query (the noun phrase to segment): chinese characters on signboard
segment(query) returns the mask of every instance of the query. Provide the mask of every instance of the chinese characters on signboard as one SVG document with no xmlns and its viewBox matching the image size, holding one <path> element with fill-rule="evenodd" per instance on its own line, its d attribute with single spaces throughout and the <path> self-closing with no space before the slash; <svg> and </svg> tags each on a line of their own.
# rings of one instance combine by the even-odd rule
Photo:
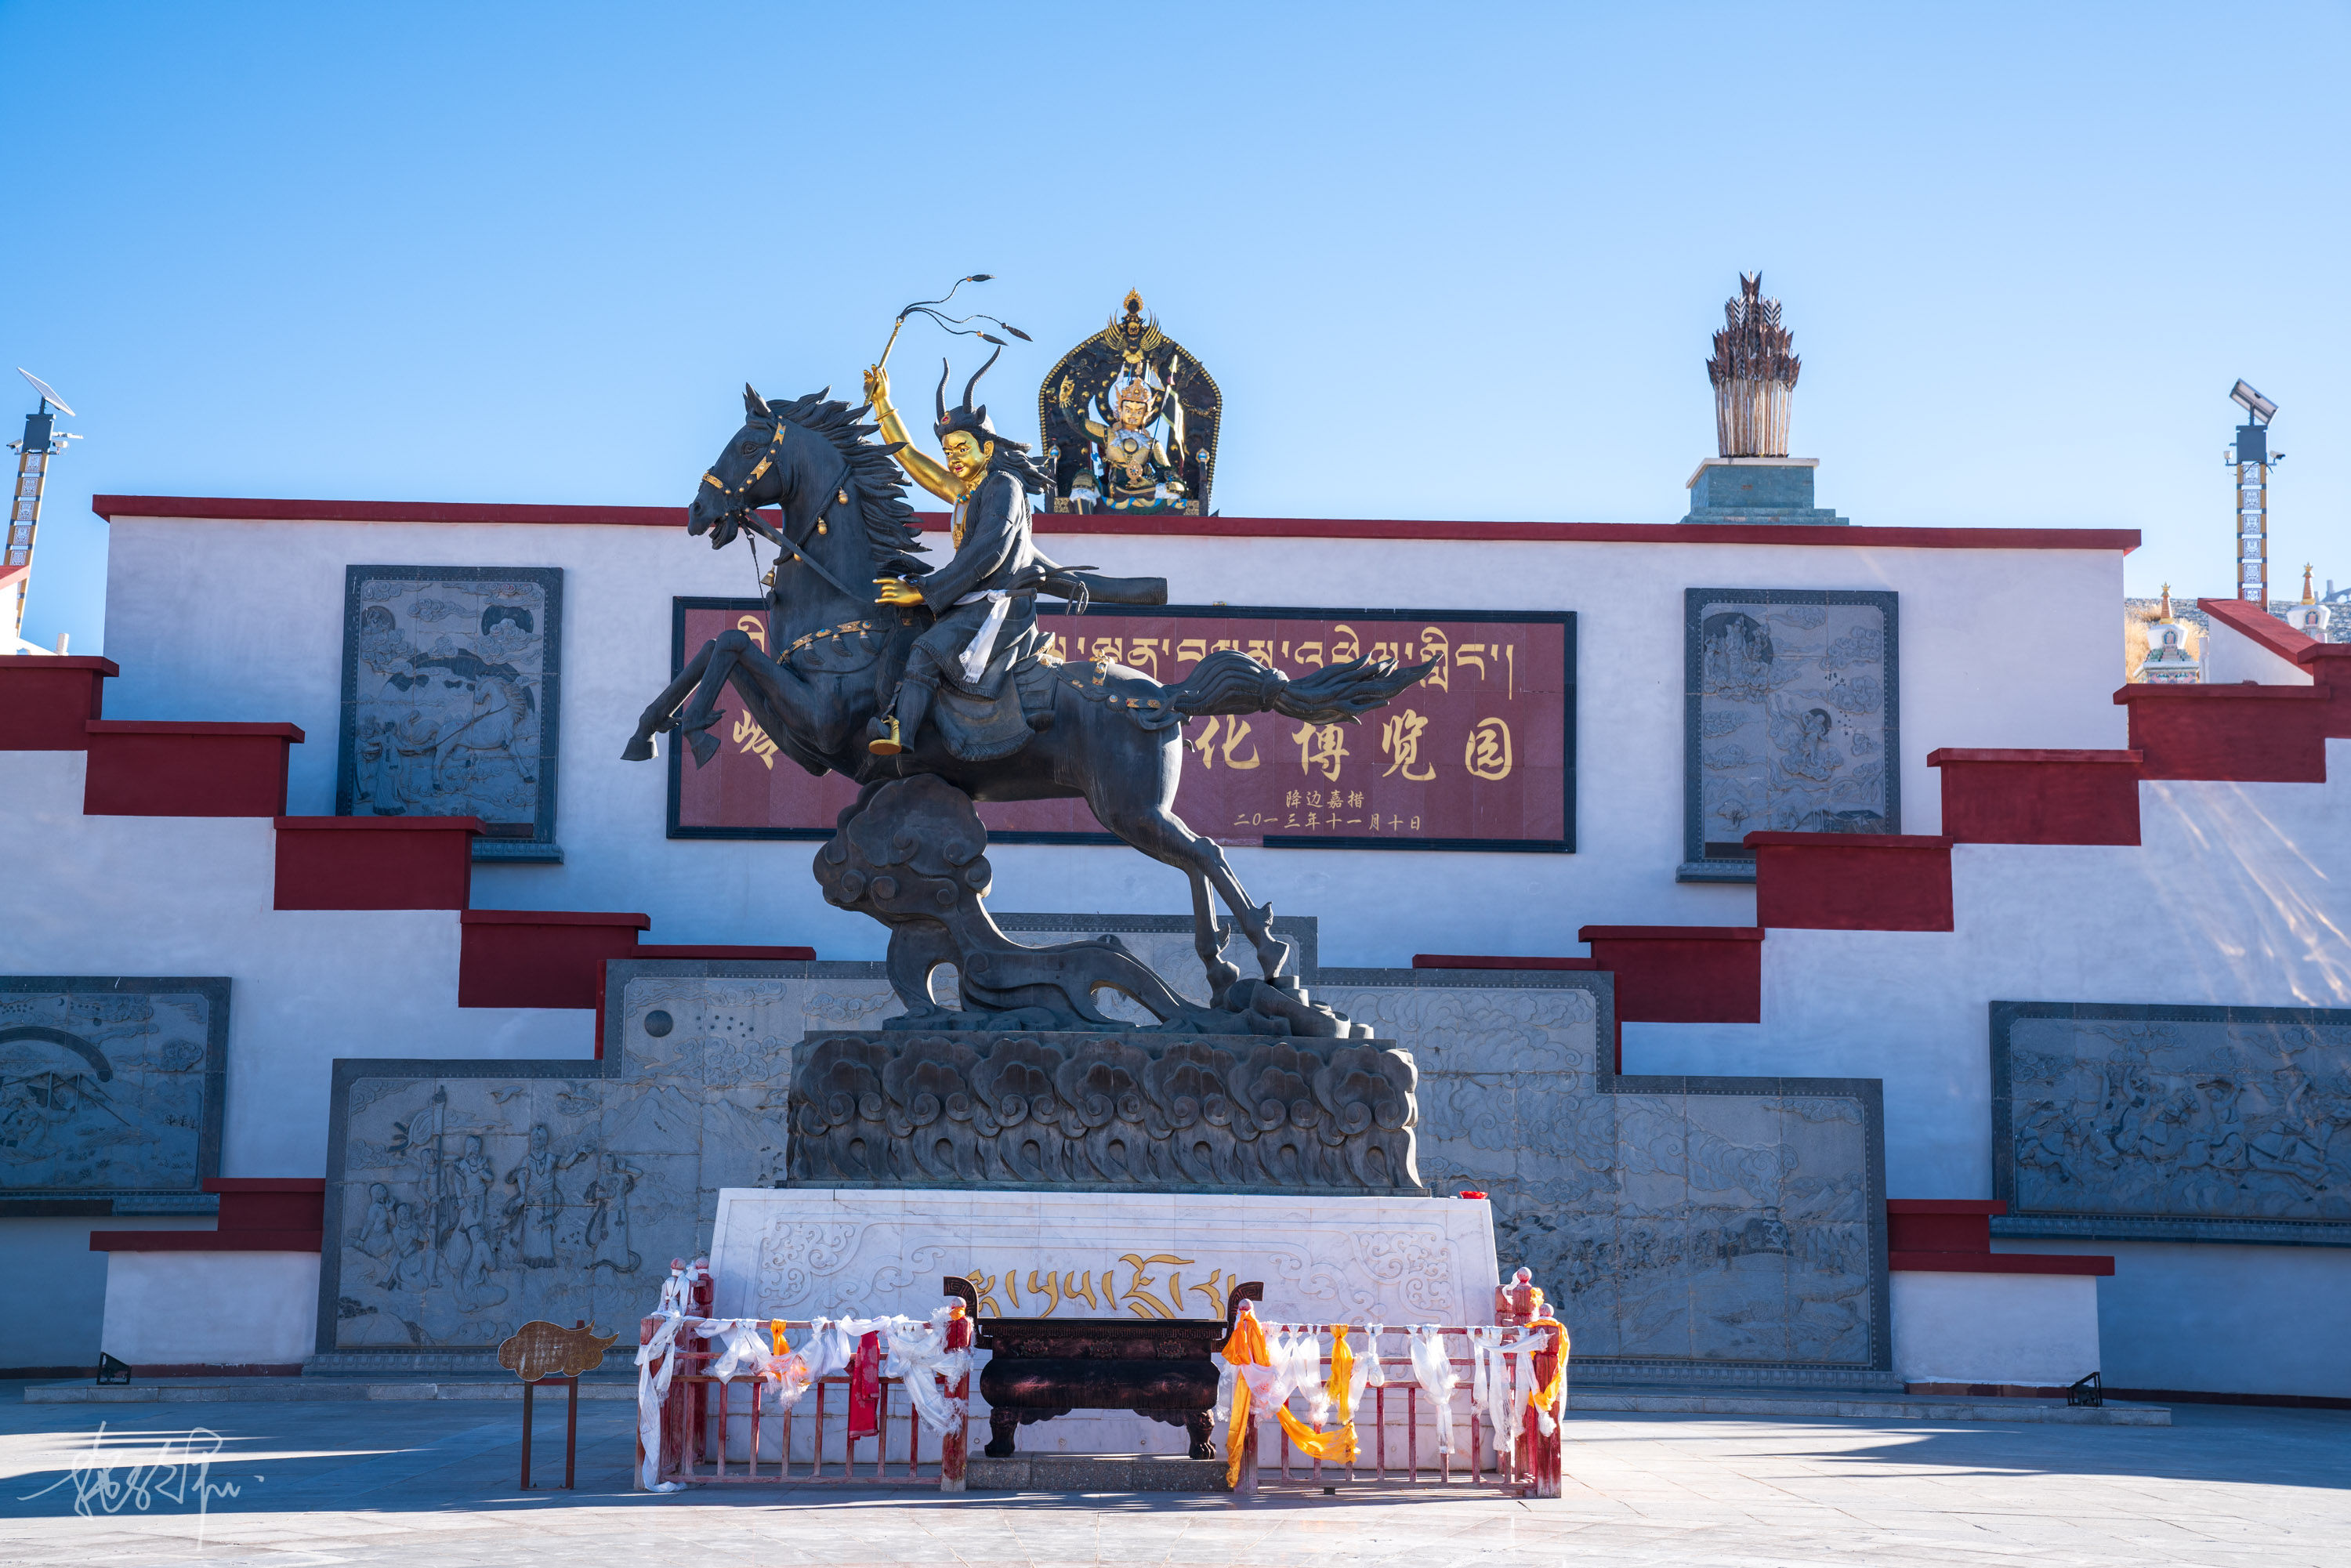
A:
<svg viewBox="0 0 2351 1568">
<path fill-rule="evenodd" d="M 1899 833 L 1897 594 L 1886 591 L 1690 589 L 1686 591 L 1686 879 L 1752 878 L 1753 852 L 1742 841 L 1752 831 Z"/>
<path fill-rule="evenodd" d="M 1210 716 L 1186 724 L 1187 753 L 1175 810 L 1197 831 L 1228 845 L 1571 852 L 1573 846 L 1573 615 L 1491 612 L 1479 618 L 1420 612 L 1097 606 L 1082 617 L 1048 610 L 1039 620 L 1066 660 L 1108 659 L 1174 685 L 1213 651 L 1235 648 L 1295 676 L 1364 655 L 1437 664 L 1430 675 L 1355 725 L 1311 725 L 1270 713 Z M 718 759 L 698 769 L 672 756 L 671 836 L 825 839 L 858 788 L 841 777 L 810 778 L 730 703 Z M 990 835 L 1000 841 L 1113 842 L 1080 799 L 980 805 Z M 674 669 L 711 637 L 738 626 L 764 647 L 768 633 L 757 600 L 680 599 L 675 601 Z"/>
</svg>

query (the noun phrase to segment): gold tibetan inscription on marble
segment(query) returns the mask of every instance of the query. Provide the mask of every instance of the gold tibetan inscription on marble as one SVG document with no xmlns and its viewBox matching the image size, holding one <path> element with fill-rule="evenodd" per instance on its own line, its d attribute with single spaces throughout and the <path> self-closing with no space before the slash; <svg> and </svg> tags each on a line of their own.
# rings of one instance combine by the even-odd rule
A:
<svg viewBox="0 0 2351 1568">
<path fill-rule="evenodd" d="M 1098 1270 L 1008 1266 L 993 1270 L 976 1264 L 963 1271 L 977 1293 L 980 1316 L 1050 1317 L 1065 1310 L 1089 1316 L 1130 1314 L 1142 1318 L 1223 1318 L 1227 1296 L 1236 1278 L 1218 1267 L 1205 1280 L 1186 1283 L 1183 1270 L 1196 1266 L 1197 1260 L 1166 1254 L 1130 1254 Z"/>
</svg>

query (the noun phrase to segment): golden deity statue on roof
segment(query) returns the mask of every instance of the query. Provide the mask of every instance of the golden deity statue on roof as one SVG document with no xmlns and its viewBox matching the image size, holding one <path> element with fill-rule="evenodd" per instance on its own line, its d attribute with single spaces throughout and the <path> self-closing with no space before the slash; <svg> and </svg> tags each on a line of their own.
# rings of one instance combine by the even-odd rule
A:
<svg viewBox="0 0 2351 1568">
<path fill-rule="evenodd" d="M 1053 478 L 1052 510 L 1201 514 L 1206 511 L 1222 398 L 1212 378 L 1144 312 L 1140 294 L 1131 289 L 1107 326 L 1065 354 L 1040 386 L 1040 418 Z"/>
</svg>

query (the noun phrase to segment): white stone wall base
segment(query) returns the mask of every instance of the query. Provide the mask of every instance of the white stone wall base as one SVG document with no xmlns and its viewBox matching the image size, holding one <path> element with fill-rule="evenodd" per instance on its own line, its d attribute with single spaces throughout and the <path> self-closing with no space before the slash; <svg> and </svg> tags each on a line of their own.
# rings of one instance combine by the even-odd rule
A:
<svg viewBox="0 0 2351 1568">
<path fill-rule="evenodd" d="M 1897 1271 L 1890 1275 L 1894 1358 L 1896 1371 L 1906 1383 L 1961 1383 L 2055 1386 L 2070 1384 L 2101 1367 L 2096 1276 Z"/>
<path fill-rule="evenodd" d="M 319 1254 L 279 1251 L 126 1251 L 109 1253 L 101 1348 L 131 1365 L 284 1365 L 302 1363 L 315 1344 L 320 1260 Z"/>
</svg>

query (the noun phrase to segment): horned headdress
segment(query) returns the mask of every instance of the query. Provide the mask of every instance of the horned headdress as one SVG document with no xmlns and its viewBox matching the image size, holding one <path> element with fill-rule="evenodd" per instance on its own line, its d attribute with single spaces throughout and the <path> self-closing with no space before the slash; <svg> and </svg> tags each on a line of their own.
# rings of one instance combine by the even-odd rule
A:
<svg viewBox="0 0 2351 1568">
<path fill-rule="evenodd" d="M 975 405 L 973 401 L 978 381 L 988 371 L 1004 350 L 1000 343 L 989 358 L 968 380 L 961 403 L 951 410 L 945 402 L 945 391 L 952 371 L 947 361 L 943 358 L 941 378 L 934 397 L 937 412 L 934 431 L 940 440 L 955 431 L 965 431 L 982 440 L 1028 452 L 1028 444 L 1010 439 L 996 432 L 985 405 Z"/>
</svg>

